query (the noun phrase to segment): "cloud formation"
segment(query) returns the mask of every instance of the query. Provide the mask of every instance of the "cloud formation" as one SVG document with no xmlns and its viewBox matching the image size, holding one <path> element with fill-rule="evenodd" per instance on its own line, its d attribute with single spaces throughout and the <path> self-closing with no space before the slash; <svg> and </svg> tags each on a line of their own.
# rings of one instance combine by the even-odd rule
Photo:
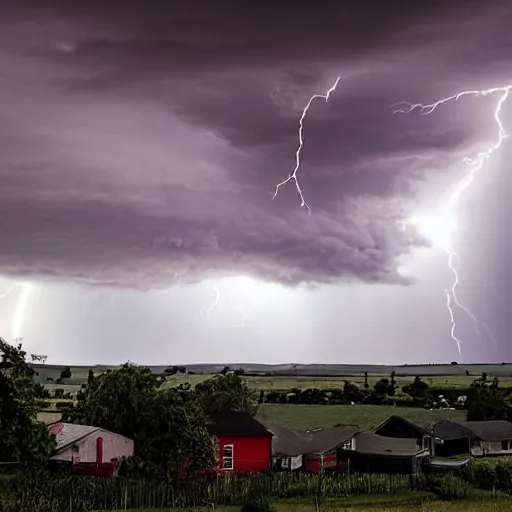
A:
<svg viewBox="0 0 512 512">
<path fill-rule="evenodd" d="M 154 2 L 141 10 L 140 4 L 120 2 L 51 3 L 43 6 L 25 1 L 12 6 L 0 32 L 0 101 L 3 106 L 0 128 L 0 237 L 4 242 L 0 256 L 0 274 L 148 289 L 220 276 L 243 274 L 289 285 L 346 281 L 406 283 L 397 270 L 401 256 L 427 243 L 418 234 L 399 226 L 417 206 L 439 193 L 431 185 L 439 175 L 450 182 L 460 173 L 460 156 L 485 141 L 494 123 L 488 114 L 489 99 L 453 106 L 431 116 L 393 116 L 390 105 L 399 100 L 428 101 L 467 87 L 493 86 L 507 79 L 499 70 L 512 36 L 493 28 L 510 22 L 510 7 L 501 2 L 465 2 L 462 11 L 459 3 L 430 2 L 428 13 L 408 2 L 396 2 L 395 11 L 371 2 L 365 7 L 333 7 L 312 12 L 303 6 L 290 10 L 278 5 L 244 9 L 191 2 L 165 7 L 164 2 Z M 303 209 L 291 183 L 272 201 L 273 188 L 293 170 L 301 110 L 312 94 L 325 92 L 339 75 L 341 80 L 329 103 L 315 102 L 304 124 L 305 141 L 299 178 L 313 215 Z"/>
</svg>

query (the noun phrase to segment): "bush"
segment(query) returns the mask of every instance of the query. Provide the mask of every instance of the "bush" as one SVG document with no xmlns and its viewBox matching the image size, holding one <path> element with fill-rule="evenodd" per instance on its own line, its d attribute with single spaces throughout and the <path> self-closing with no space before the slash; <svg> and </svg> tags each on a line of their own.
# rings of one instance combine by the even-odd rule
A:
<svg viewBox="0 0 512 512">
<path fill-rule="evenodd" d="M 267 499 L 261 497 L 254 499 L 249 500 L 242 506 L 241 512 L 273 512 L 276 510 Z"/>
</svg>

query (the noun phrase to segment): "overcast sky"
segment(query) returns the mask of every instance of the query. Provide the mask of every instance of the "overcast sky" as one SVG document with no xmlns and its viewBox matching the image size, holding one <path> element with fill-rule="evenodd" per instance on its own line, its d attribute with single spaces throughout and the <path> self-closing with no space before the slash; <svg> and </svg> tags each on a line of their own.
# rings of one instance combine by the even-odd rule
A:
<svg viewBox="0 0 512 512">
<path fill-rule="evenodd" d="M 439 237 L 444 218 L 432 233 L 402 223 L 413 216 L 435 217 L 471 169 L 462 160 L 495 144 L 499 133 L 493 114 L 503 92 L 443 104 L 430 114 L 392 115 L 394 102 L 429 103 L 464 90 L 505 86 L 511 81 L 512 7 L 508 1 L 342 2 L 290 2 L 108 1 L 3 1 L 0 10 L 0 293 L 0 335 L 9 340 L 22 336 L 27 350 L 47 354 L 51 363 L 117 363 L 129 360 L 141 363 L 242 362 L 396 363 L 511 360 L 509 325 L 512 243 L 509 225 L 512 146 L 507 139 L 487 161 L 455 207 L 456 228 L 449 238 L 460 257 L 458 299 L 484 323 L 476 323 L 452 301 L 462 355 L 452 337 L 445 292 L 454 282 Z M 304 142 L 297 176 L 311 212 L 302 207 L 293 181 L 286 184 L 272 200 L 274 188 L 294 170 L 301 113 L 313 94 L 325 94 L 339 76 L 339 83 L 327 102 L 320 97 L 312 103 L 303 124 Z M 500 112 L 504 127 L 512 126 L 512 96 Z"/>
</svg>

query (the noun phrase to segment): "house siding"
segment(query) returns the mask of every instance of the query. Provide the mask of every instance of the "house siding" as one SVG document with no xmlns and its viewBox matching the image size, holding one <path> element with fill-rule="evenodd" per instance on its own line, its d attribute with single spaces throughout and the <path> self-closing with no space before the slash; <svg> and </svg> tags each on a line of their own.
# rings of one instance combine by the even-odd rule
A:
<svg viewBox="0 0 512 512">
<path fill-rule="evenodd" d="M 270 467 L 272 459 L 272 435 L 266 436 L 250 436 L 244 437 L 240 436 L 234 437 L 223 437 L 218 440 L 219 446 L 219 471 L 232 471 L 237 473 L 252 472 L 260 472 Z M 233 445 L 233 469 L 222 469 L 223 463 L 223 447 L 227 445 Z"/>
<path fill-rule="evenodd" d="M 509 450 L 503 450 L 502 446 L 502 442 L 495 442 L 473 441 L 471 449 L 471 455 L 476 456 L 499 455 L 511 455 L 512 451 L 510 448 L 512 448 L 512 443 L 508 442 Z"/>
<path fill-rule="evenodd" d="M 107 463 L 113 459 L 132 456 L 134 449 L 134 441 L 119 435 L 105 431 L 99 430 L 74 443 L 78 448 L 78 452 L 74 452 L 71 445 L 58 452 L 52 459 L 65 462 L 72 462 L 74 457 L 75 462 L 84 463 L 97 463 L 97 448 L 98 438 L 103 438 L 102 449 L 102 462 Z"/>
</svg>

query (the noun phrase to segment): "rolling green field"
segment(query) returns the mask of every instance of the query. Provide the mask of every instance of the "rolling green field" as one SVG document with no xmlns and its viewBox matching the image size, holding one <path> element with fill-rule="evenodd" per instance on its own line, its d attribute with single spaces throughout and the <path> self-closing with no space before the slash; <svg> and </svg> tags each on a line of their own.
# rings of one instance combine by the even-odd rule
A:
<svg viewBox="0 0 512 512">
<path fill-rule="evenodd" d="M 316 428 L 324 428 L 342 425 L 356 425 L 362 428 L 371 428 L 378 425 L 393 414 L 397 414 L 418 424 L 426 426 L 431 423 L 446 419 L 464 420 L 467 412 L 454 410 L 429 410 L 421 408 L 363 405 L 304 405 L 282 404 L 260 404 L 256 418 L 264 423 L 273 423 L 301 430 Z"/>
<path fill-rule="evenodd" d="M 269 391 L 274 390 L 289 390 L 294 388 L 301 389 L 316 388 L 321 389 L 342 388 L 346 380 L 360 386 L 364 385 L 364 375 L 346 375 L 338 377 L 277 376 L 245 376 L 247 383 L 252 389 Z M 453 388 L 467 388 L 480 374 L 468 376 L 452 376 L 422 377 L 422 380 L 430 386 Z M 61 388 L 68 392 L 77 392 L 83 384 L 87 382 L 87 372 L 72 373 L 72 378 L 64 380 L 63 384 L 57 384 L 45 381 L 45 377 L 40 370 L 39 380 L 50 390 Z M 167 377 L 164 386 L 175 386 L 189 382 L 193 386 L 213 376 L 211 375 L 196 375 L 180 374 Z M 379 375 L 369 375 L 368 382 L 371 388 L 381 377 L 389 378 L 389 374 L 381 374 Z M 414 377 L 397 377 L 396 382 L 400 387 L 411 383 Z M 499 383 L 503 386 L 512 387 L 512 377 L 501 377 Z M 51 378 L 57 379 L 59 372 L 52 372 L 57 375 Z"/>
</svg>

